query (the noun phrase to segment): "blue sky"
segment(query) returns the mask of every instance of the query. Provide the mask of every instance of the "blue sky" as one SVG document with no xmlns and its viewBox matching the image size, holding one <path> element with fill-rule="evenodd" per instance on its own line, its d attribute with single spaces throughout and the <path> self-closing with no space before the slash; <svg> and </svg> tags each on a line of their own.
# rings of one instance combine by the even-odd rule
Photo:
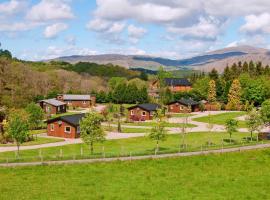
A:
<svg viewBox="0 0 270 200">
<path fill-rule="evenodd" d="M 39 60 L 72 55 L 89 55 L 111 53 L 132 54 L 158 56 L 172 58 L 185 58 L 221 48 L 242 45 L 250 45 L 267 48 L 269 47 L 270 20 L 270 0 L 264 0 L 165 0 L 68 0 L 0 0 L 0 40 L 2 48 L 9 49 L 18 58 L 30 60 Z"/>
</svg>

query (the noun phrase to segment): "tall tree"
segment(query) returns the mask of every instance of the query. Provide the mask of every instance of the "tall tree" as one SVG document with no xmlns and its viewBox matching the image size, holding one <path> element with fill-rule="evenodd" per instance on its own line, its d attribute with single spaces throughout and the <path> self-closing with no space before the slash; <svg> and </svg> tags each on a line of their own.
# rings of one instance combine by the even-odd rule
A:
<svg viewBox="0 0 270 200">
<path fill-rule="evenodd" d="M 216 81 L 219 77 L 218 71 L 217 71 L 214 67 L 209 74 L 209 78 Z"/>
<path fill-rule="evenodd" d="M 91 112 L 87 114 L 80 122 L 81 137 L 84 142 L 90 147 L 91 154 L 93 154 L 94 150 L 94 143 L 99 142 L 103 142 L 105 139 L 105 134 L 101 126 L 102 118 L 103 117 L 94 112 Z"/>
<path fill-rule="evenodd" d="M 208 97 L 209 98 L 207 98 L 210 103 L 216 102 L 216 84 L 214 80 L 212 80 L 209 82 Z"/>
<path fill-rule="evenodd" d="M 262 119 L 265 125 L 269 126 L 270 124 L 270 100 L 267 100 L 263 102 L 262 105 L 260 112 L 261 112 Z"/>
<path fill-rule="evenodd" d="M 246 123 L 249 131 L 251 135 L 251 142 L 253 139 L 253 133 L 258 132 L 260 131 L 263 123 L 260 113 L 257 111 L 255 110 L 257 109 L 252 109 L 248 114 L 246 118 Z"/>
<path fill-rule="evenodd" d="M 228 119 L 227 121 L 226 119 L 225 127 L 230 136 L 230 143 L 232 140 L 232 134 L 235 132 L 237 132 L 238 122 L 237 120 L 233 119 Z"/>
<path fill-rule="evenodd" d="M 239 110 L 241 103 L 241 87 L 240 83 L 238 79 L 235 79 L 232 84 L 230 90 L 229 89 L 228 100 L 227 109 L 232 110 Z"/>
<path fill-rule="evenodd" d="M 24 143 L 27 139 L 29 136 L 29 127 L 28 120 L 29 122 L 28 115 L 24 110 L 11 110 L 12 114 L 9 116 L 8 127 L 8 133 L 15 142 L 17 147 L 17 152 L 19 156 L 19 151 L 20 145 Z"/>
<path fill-rule="evenodd" d="M 44 112 L 41 108 L 41 107 L 32 102 L 33 103 L 28 104 L 26 108 L 27 109 L 25 109 L 28 114 L 29 118 L 29 128 L 31 129 L 35 129 L 39 128 L 41 124 L 44 117 Z"/>
<path fill-rule="evenodd" d="M 160 151 L 159 150 L 159 142 L 161 141 L 165 141 L 167 137 L 167 131 L 165 129 L 165 125 L 163 120 L 163 114 L 161 109 L 159 109 L 156 113 L 155 119 L 156 117 L 156 122 L 154 126 L 151 130 L 151 133 L 149 134 L 149 138 L 156 141 L 156 152 Z"/>
</svg>

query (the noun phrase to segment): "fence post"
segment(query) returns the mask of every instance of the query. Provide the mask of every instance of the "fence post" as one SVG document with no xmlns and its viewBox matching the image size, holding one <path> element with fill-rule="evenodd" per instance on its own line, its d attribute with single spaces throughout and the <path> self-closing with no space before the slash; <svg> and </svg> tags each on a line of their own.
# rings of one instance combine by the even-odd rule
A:
<svg viewBox="0 0 270 200">
<path fill-rule="evenodd" d="M 103 146 L 102 148 L 103 158 L 105 158 L 105 147 Z"/>
<path fill-rule="evenodd" d="M 39 156 L 42 163 L 43 161 L 42 150 L 40 148 L 39 150 Z"/>
<path fill-rule="evenodd" d="M 82 145 L 80 151 L 81 157 L 83 157 L 83 149 Z"/>
<path fill-rule="evenodd" d="M 62 158 L 63 154 L 62 147 L 60 150 L 60 158 Z"/>
</svg>

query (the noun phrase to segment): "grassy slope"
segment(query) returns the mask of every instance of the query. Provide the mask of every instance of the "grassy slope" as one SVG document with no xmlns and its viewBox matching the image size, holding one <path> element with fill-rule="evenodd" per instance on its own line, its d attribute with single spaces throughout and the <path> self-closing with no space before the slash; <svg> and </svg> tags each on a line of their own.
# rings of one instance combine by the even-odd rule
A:
<svg viewBox="0 0 270 200">
<path fill-rule="evenodd" d="M 43 138 L 39 137 L 36 139 L 35 137 L 35 140 L 28 142 L 23 143 L 22 146 L 28 146 L 41 144 L 52 143 L 57 142 L 64 141 L 64 139 L 52 138 Z M 16 146 L 16 144 L 0 144 L 0 147 L 12 146 Z"/>
<path fill-rule="evenodd" d="M 224 125 L 225 125 L 227 119 L 232 119 L 245 115 L 245 112 L 233 112 L 229 113 L 225 113 L 216 115 L 211 115 L 211 121 L 213 124 Z M 193 120 L 195 121 L 208 123 L 209 122 L 209 118 L 207 115 L 206 117 L 194 118 Z M 245 122 L 243 121 L 239 121 L 239 128 L 245 128 L 246 126 Z"/>
<path fill-rule="evenodd" d="M 95 155 L 90 157 L 89 151 L 89 147 L 83 144 L 65 145 L 67 146 L 58 147 L 42 148 L 42 155 L 44 156 L 44 160 L 61 159 L 59 158 L 60 150 L 61 148 L 62 150 L 63 159 L 72 159 L 74 154 L 80 159 L 81 148 L 83 148 L 84 156 L 83 158 L 98 157 L 102 156 L 102 151 L 103 145 L 105 148 L 106 157 L 117 156 L 121 155 L 125 156 L 130 154 L 130 151 L 134 155 L 150 154 L 154 154 L 155 142 L 146 137 L 137 137 L 139 138 L 134 138 L 115 140 L 109 140 L 101 144 L 95 144 Z M 189 133 L 185 138 L 185 144 L 187 144 L 187 151 L 200 151 L 202 146 L 203 149 L 214 148 L 221 148 L 222 144 L 222 139 L 226 139 L 230 138 L 227 133 L 207 133 Z M 167 140 L 160 143 L 160 149 L 161 153 L 178 152 L 179 148 L 179 141 L 182 145 L 182 136 L 180 139 L 178 135 L 168 135 Z M 35 149 L 36 150 L 29 150 L 21 151 L 21 155 L 22 161 L 29 161 L 38 160 L 39 150 Z M 246 133 L 234 133 L 233 136 L 233 140 L 235 140 L 235 144 L 230 144 L 228 140 L 224 143 L 225 147 L 230 147 L 235 145 L 240 146 L 241 142 L 244 138 L 250 135 Z M 14 152 L 5 152 L 0 154 L 0 162 L 5 162 L 8 157 L 10 162 L 14 162 Z M 213 146 L 208 148 L 208 141 L 212 142 Z"/>
<path fill-rule="evenodd" d="M 270 194 L 268 190 L 270 182 L 269 176 L 270 150 L 263 150 L 259 151 L 241 152 L 227 154 L 189 157 L 125 162 L 101 163 L 77 165 L 43 166 L 18 168 L 0 168 L 0 179 L 3 184 L 0 183 L 1 199 L 89 199 L 93 200 L 106 199 L 106 200 L 115 199 L 121 200 L 132 199 L 162 200 L 167 199 L 199 200 L 218 199 L 235 199 L 239 200 L 254 199 L 270 199 Z"/>
</svg>

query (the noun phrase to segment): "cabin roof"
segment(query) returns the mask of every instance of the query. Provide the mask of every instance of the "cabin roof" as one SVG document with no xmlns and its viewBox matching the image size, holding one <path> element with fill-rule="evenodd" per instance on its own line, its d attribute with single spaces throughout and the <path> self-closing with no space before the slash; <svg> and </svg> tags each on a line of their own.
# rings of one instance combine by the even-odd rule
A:
<svg viewBox="0 0 270 200">
<path fill-rule="evenodd" d="M 58 106 L 66 105 L 66 103 L 59 101 L 55 99 L 44 99 L 46 100 L 42 100 L 39 102 L 43 102 L 57 107 Z"/>
<path fill-rule="evenodd" d="M 146 103 L 144 104 L 140 104 L 127 108 L 130 110 L 138 107 L 144 110 L 149 111 L 155 111 L 159 108 L 160 108 L 162 107 L 158 104 L 150 103 Z"/>
<path fill-rule="evenodd" d="M 85 115 L 84 113 L 80 114 L 68 115 L 58 117 L 51 119 L 47 120 L 47 123 L 52 123 L 56 121 L 62 121 L 66 122 L 71 125 L 76 126 L 78 126 L 82 118 L 86 116 Z"/>
</svg>

